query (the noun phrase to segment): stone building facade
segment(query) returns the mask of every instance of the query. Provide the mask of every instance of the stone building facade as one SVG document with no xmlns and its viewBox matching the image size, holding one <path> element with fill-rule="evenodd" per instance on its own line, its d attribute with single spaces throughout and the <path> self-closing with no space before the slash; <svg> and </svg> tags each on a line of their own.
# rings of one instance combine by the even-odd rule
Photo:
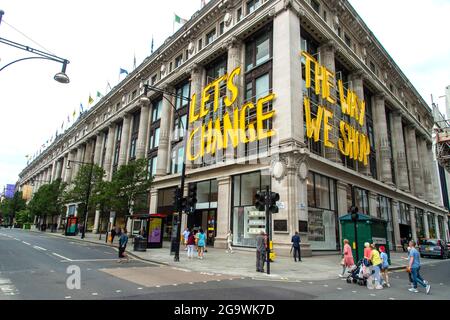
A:
<svg viewBox="0 0 450 320">
<path fill-rule="evenodd" d="M 199 97 L 193 106 L 194 114 L 202 108 L 211 111 L 200 120 L 200 126 L 218 118 L 222 122 L 228 109 L 223 102 L 230 94 L 225 81 L 208 89 L 211 96 L 220 98 L 217 106 L 206 98 L 208 84 L 221 77 L 229 77 L 238 67 L 241 73 L 232 80 L 237 92 L 233 106 L 242 116 L 247 127 L 261 125 L 261 134 L 273 131 L 273 138 L 245 143 L 239 138 L 238 145 L 223 152 L 205 153 L 187 164 L 187 183 L 197 183 L 199 201 L 195 214 L 183 217 L 182 225 L 207 229 L 209 243 L 224 248 L 228 231 L 232 230 L 234 246 L 254 247 L 256 234 L 265 224 L 265 219 L 253 206 L 255 193 L 268 185 L 281 196 L 279 213 L 272 217 L 274 249 L 280 254 L 289 254 L 292 233 L 300 229 L 305 255 L 318 250 L 340 251 L 342 241 L 338 218 L 354 205 L 364 213 L 387 221 L 389 242 L 392 249 L 399 248 L 403 237 L 444 237 L 448 232 L 447 213 L 437 195 L 439 186 L 436 169 L 432 166 L 432 111 L 347 1 L 293 0 L 212 0 L 129 75 L 83 117 L 21 172 L 20 185 L 27 185 L 33 180 L 50 181 L 58 177 L 70 183 L 77 171 L 64 169 L 68 160 L 92 162 L 105 168 L 107 180 L 122 165 L 134 159 L 147 158 L 154 181 L 149 192 L 149 213 L 159 213 L 166 217 L 165 236 L 170 237 L 173 212 L 173 190 L 179 183 L 184 149 L 183 138 L 190 139 L 192 131 L 185 134 L 183 129 L 189 120 L 187 100 L 151 91 L 144 97 L 143 82 L 183 96 Z M 350 116 L 341 106 L 349 96 L 359 113 Z M 261 114 L 255 113 L 259 100 L 271 94 L 276 95 L 261 105 Z M 349 130 L 359 142 L 350 144 L 345 128 Z M 195 154 L 200 142 L 194 138 L 191 151 Z M 98 230 L 99 217 L 97 212 L 93 226 L 94 232 Z M 305 101 L 311 103 L 306 110 Z"/>
</svg>

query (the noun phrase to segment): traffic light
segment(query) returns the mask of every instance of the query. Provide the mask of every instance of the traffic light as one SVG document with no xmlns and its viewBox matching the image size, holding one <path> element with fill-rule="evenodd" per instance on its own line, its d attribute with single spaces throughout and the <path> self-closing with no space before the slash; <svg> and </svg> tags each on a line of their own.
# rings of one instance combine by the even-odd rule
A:
<svg viewBox="0 0 450 320">
<path fill-rule="evenodd" d="M 266 203 L 266 192 L 259 192 L 256 194 L 255 201 L 255 207 L 256 207 L 258 211 L 265 211 Z"/>
<path fill-rule="evenodd" d="M 196 209 L 195 208 L 197 201 L 197 184 L 195 183 L 190 183 L 188 189 L 188 193 L 185 209 L 186 212 L 191 212 Z"/>
<path fill-rule="evenodd" d="M 277 213 L 279 212 L 279 208 L 278 207 L 276 204 L 280 199 L 280 195 L 279 194 L 274 192 L 270 192 L 269 201 L 269 211 L 272 213 Z"/>
<path fill-rule="evenodd" d="M 173 200 L 174 198 L 174 205 L 173 203 L 174 209 L 175 213 L 176 212 L 180 211 L 181 202 L 182 198 L 182 192 L 180 188 L 178 186 L 174 191 L 174 195 Z"/>
</svg>

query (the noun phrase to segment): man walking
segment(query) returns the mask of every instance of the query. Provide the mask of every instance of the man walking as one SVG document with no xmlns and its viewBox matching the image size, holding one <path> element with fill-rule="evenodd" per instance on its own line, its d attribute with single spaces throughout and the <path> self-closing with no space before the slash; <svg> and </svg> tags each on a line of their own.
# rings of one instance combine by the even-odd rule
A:
<svg viewBox="0 0 450 320">
<path fill-rule="evenodd" d="M 183 241 L 185 249 L 183 250 L 187 251 L 188 249 L 188 244 L 187 244 L 190 233 L 189 229 L 186 227 L 182 234 L 183 236 Z"/>
<path fill-rule="evenodd" d="M 121 262 L 123 257 L 127 259 L 127 262 L 129 262 L 129 258 L 127 254 L 125 253 L 126 247 L 128 240 L 127 230 L 125 229 L 123 229 L 123 233 L 122 231 L 119 240 L 119 261 L 117 262 Z"/>
<path fill-rule="evenodd" d="M 256 238 L 256 271 L 259 272 L 264 272 L 264 265 L 266 257 L 266 238 L 265 233 L 266 232 L 262 231 L 261 232 Z"/>
<path fill-rule="evenodd" d="M 294 236 L 293 236 L 291 240 L 294 252 L 294 258 L 295 262 L 297 262 L 297 258 L 300 263 L 301 261 L 301 255 L 300 246 L 301 240 L 298 231 L 296 231 Z"/>
<path fill-rule="evenodd" d="M 416 248 L 416 244 L 414 240 L 409 241 L 409 247 L 411 248 L 409 254 L 409 262 L 408 271 L 411 273 L 413 282 L 413 287 L 409 289 L 407 289 L 411 292 L 418 293 L 417 286 L 418 283 L 425 288 L 426 288 L 426 294 L 429 294 L 430 292 L 431 287 L 428 283 L 428 282 L 423 279 L 420 274 L 420 255 Z"/>
</svg>

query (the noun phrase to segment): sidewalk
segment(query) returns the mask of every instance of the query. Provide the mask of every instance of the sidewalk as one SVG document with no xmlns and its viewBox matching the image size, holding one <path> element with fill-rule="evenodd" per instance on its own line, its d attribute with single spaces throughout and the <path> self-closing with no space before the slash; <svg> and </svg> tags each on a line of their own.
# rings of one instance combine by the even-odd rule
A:
<svg viewBox="0 0 450 320">
<path fill-rule="evenodd" d="M 258 279 L 267 279 L 291 281 L 313 281 L 334 279 L 338 279 L 338 274 L 342 272 L 342 267 L 340 266 L 341 256 L 336 254 L 315 256 L 307 258 L 303 258 L 303 262 L 299 262 L 295 263 L 292 258 L 286 257 L 277 257 L 275 261 L 270 264 L 271 270 L 271 275 L 256 272 L 256 259 L 254 251 L 249 251 L 235 250 L 233 254 L 226 253 L 224 249 L 207 248 L 204 259 L 200 260 L 196 258 L 189 260 L 182 245 L 180 252 L 180 262 L 173 262 L 174 256 L 169 254 L 170 243 L 165 243 L 165 247 L 161 249 L 149 249 L 145 252 L 133 252 L 133 245 L 130 240 L 127 250 L 130 256 L 146 261 L 198 272 L 250 277 Z M 390 270 L 399 270 L 406 268 L 407 260 L 403 259 L 407 257 L 406 253 L 391 252 L 391 266 Z M 88 242 L 103 245 L 117 247 L 118 240 L 115 240 L 114 245 L 105 243 L 105 234 L 102 235 L 102 240 L 99 240 L 99 235 L 86 233 L 86 238 L 82 241 L 79 236 L 66 238 L 82 242 Z M 441 262 L 443 260 L 435 259 L 422 259 L 422 265 L 433 264 Z M 66 237 L 59 233 L 45 233 L 58 237 Z"/>
</svg>

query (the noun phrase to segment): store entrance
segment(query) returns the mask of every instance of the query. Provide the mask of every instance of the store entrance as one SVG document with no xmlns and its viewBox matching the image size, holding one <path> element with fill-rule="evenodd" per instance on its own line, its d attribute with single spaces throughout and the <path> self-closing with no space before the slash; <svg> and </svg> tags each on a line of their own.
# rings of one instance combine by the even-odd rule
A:
<svg viewBox="0 0 450 320">
<path fill-rule="evenodd" d="M 207 245 L 214 246 L 214 240 L 216 236 L 217 232 L 217 209 L 206 209 L 204 210 L 195 210 L 194 214 L 188 215 L 187 226 L 189 228 L 192 230 L 199 231 L 201 228 L 206 233 L 207 237 Z"/>
</svg>

